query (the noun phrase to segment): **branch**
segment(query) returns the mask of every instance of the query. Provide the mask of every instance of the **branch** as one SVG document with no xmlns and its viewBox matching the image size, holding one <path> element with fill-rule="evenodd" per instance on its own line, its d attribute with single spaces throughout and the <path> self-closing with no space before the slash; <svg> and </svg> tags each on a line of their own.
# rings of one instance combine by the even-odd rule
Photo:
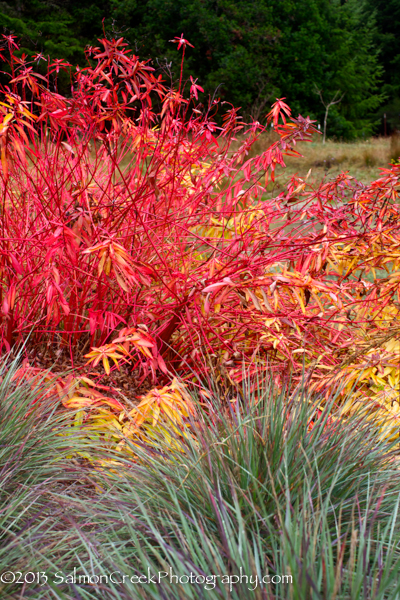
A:
<svg viewBox="0 0 400 600">
<path fill-rule="evenodd" d="M 314 84 L 314 91 L 319 95 L 321 102 L 326 109 L 329 109 L 332 105 L 337 104 L 341 102 L 345 94 L 345 92 L 342 94 L 340 98 L 337 98 L 340 93 L 340 90 L 337 90 L 332 99 L 328 104 L 324 101 L 322 94 L 322 90 L 318 88 L 316 84 Z"/>
</svg>

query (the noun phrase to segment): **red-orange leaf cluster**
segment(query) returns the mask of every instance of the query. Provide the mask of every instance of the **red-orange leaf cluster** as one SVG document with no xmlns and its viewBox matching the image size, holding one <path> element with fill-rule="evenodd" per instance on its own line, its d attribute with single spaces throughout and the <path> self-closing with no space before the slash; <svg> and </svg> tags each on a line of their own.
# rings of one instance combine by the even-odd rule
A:
<svg viewBox="0 0 400 600">
<path fill-rule="evenodd" d="M 274 143 L 256 156 L 251 150 L 267 128 L 259 123 L 244 123 L 234 108 L 229 109 L 218 127 L 214 118 L 219 102 L 212 101 L 207 109 L 196 104 L 202 89 L 194 79 L 172 90 L 156 77 L 150 65 L 131 53 L 123 40 L 101 40 L 101 48 L 89 48 L 90 67 L 72 72 L 72 97 L 61 96 L 51 84 L 58 69 L 72 70 L 68 64 L 52 61 L 47 77 L 33 72 L 33 61 L 17 59 L 9 46 L 10 80 L 3 88 L 0 109 L 1 191 L 0 284 L 0 337 L 3 351 L 30 336 L 29 343 L 37 349 L 48 342 L 77 356 L 92 347 L 88 357 L 111 371 L 110 358 L 117 363 L 128 358 L 145 374 L 162 380 L 175 371 L 189 378 L 212 366 L 224 371 L 234 382 L 240 381 L 245 364 L 255 370 L 269 365 L 278 381 L 309 368 L 315 389 L 325 390 L 343 374 L 348 384 L 354 383 L 354 374 L 370 368 L 359 393 L 379 395 L 379 403 L 399 391 L 398 350 L 394 345 L 400 302 L 400 273 L 399 164 L 383 170 L 381 178 L 367 186 L 357 182 L 347 172 L 314 187 L 307 178 L 292 177 L 283 192 L 274 195 L 266 189 L 268 178 L 285 166 L 285 156 L 297 153 L 297 143 L 310 141 L 316 129 L 310 118 L 293 118 L 284 99 L 278 99 L 267 116 L 278 135 Z M 182 36 L 175 40 L 185 49 L 187 42 Z"/>
</svg>

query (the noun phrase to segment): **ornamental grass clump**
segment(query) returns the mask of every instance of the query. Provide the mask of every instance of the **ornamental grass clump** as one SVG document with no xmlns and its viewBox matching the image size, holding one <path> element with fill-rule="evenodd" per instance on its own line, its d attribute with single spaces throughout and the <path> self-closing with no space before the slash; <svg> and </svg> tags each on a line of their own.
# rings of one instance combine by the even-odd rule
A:
<svg viewBox="0 0 400 600">
<path fill-rule="evenodd" d="M 71 428 L 72 415 L 56 414 L 58 402 L 44 378 L 37 380 L 35 387 L 15 377 L 19 367 L 18 360 L 12 362 L 4 358 L 0 364 L 0 573 L 21 571 L 26 572 L 32 571 L 29 546 L 34 544 L 45 535 L 46 539 L 44 546 L 55 552 L 56 531 L 67 530 L 70 525 L 61 505 L 55 499 L 60 491 L 85 496 L 93 485 L 81 465 L 91 456 L 94 446 L 78 431 Z M 5 591 L 7 576 L 1 576 L 0 587 L 0 597 L 8 597 Z"/>
<path fill-rule="evenodd" d="M 32 571 L 46 572 L 49 580 L 42 585 L 25 586 L 30 598 L 144 599 L 192 599 L 205 598 L 289 600 L 318 600 L 325 597 L 341 600 L 393 599 L 399 596 L 400 534 L 398 518 L 399 490 L 397 444 L 383 439 L 378 429 L 361 414 L 339 419 L 333 407 L 335 398 L 320 412 L 321 397 L 309 397 L 302 387 L 278 391 L 267 381 L 251 381 L 246 376 L 242 396 L 232 397 L 228 407 L 222 411 L 218 386 L 192 394 L 192 402 L 198 406 L 197 420 L 192 420 L 192 434 L 183 441 L 176 436 L 178 450 L 173 451 L 161 433 L 153 449 L 131 443 L 131 454 L 108 453 L 120 463 L 93 470 L 93 461 L 100 458 L 98 447 L 91 451 L 91 468 L 81 467 L 82 478 L 93 484 L 82 493 L 77 485 L 64 485 L 49 494 L 55 510 L 45 518 L 37 511 L 27 523 L 11 522 L 9 542 L 19 553 L 21 568 L 27 563 Z M 3 588 L 8 597 L 17 598 L 22 588 L 13 585 Z M 29 418 L 32 428 L 37 420 Z"/>
</svg>

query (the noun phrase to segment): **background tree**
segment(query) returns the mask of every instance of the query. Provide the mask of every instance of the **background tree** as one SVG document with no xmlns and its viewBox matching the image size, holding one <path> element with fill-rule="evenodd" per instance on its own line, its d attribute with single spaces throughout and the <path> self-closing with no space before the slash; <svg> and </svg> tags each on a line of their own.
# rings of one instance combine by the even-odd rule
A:
<svg viewBox="0 0 400 600">
<path fill-rule="evenodd" d="M 184 76 L 194 75 L 205 90 L 204 98 L 216 96 L 242 108 L 244 113 L 257 119 L 262 117 L 268 105 L 278 96 L 287 97 L 295 111 L 323 121 L 324 109 L 314 91 L 315 83 L 326 98 L 331 98 L 339 88 L 344 95 L 343 101 L 330 110 L 329 134 L 348 139 L 371 134 L 376 126 L 378 107 L 382 105 L 384 96 L 394 101 L 399 88 L 395 75 L 397 45 L 392 53 L 391 48 L 399 22 L 399 0 L 388 0 L 389 8 L 381 0 L 217 0 L 100 0 L 95 3 L 90 0 L 19 0 L 16 4 L 0 3 L 0 23 L 4 29 L 22 37 L 23 49 L 63 57 L 73 63 L 84 62 L 83 48 L 87 43 L 94 44 L 102 32 L 102 18 L 109 36 L 124 35 L 141 58 L 149 58 L 166 78 L 178 76 L 180 63 L 178 54 L 169 40 L 182 33 L 196 47 L 187 53 Z M 380 79 L 384 77 L 384 89 L 380 90 Z"/>
<path fill-rule="evenodd" d="M 279 61 L 277 82 L 280 92 L 290 99 L 294 111 L 309 114 L 322 122 L 324 117 L 324 109 L 314 91 L 316 85 L 322 92 L 325 98 L 332 98 L 338 89 L 344 96 L 343 101 L 330 110 L 330 134 L 345 138 L 372 134 L 375 121 L 374 113 L 382 100 L 382 95 L 378 93 L 380 78 L 382 71 L 378 58 L 378 51 L 374 45 L 375 27 L 374 16 L 369 13 L 364 0 L 348 0 L 344 2 L 337 0 L 316 0 L 298 1 L 286 0 L 277 4 L 274 16 L 275 22 L 281 25 L 281 42 L 278 47 Z"/>
<path fill-rule="evenodd" d="M 370 13 L 374 16 L 376 23 L 374 42 L 375 46 L 380 49 L 380 54 L 379 58 L 383 69 L 383 83 L 382 90 L 386 97 L 386 102 L 381 107 L 378 113 L 381 120 L 385 112 L 387 116 L 388 129 L 392 132 L 396 130 L 400 130 L 400 38 L 399 34 L 400 28 L 400 0 L 368 0 L 367 5 Z"/>
<path fill-rule="evenodd" d="M 325 108 L 325 112 L 323 126 L 323 139 L 322 141 L 324 145 L 326 141 L 327 124 L 329 109 L 333 106 L 340 103 L 345 95 L 343 94 L 339 97 L 340 93 L 339 89 L 330 100 L 324 100 L 324 98 L 321 90 L 315 87 L 315 92 L 319 95 L 321 102 Z"/>
</svg>

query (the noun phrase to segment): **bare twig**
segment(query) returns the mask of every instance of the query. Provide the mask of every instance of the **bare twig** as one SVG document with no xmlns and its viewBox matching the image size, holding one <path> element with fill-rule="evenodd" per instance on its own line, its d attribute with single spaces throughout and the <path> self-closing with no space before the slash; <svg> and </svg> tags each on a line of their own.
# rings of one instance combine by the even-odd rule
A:
<svg viewBox="0 0 400 600">
<path fill-rule="evenodd" d="M 323 135 L 323 144 L 325 144 L 326 138 L 327 122 L 328 114 L 330 107 L 341 102 L 345 94 L 343 93 L 338 99 L 339 93 L 340 95 L 340 90 L 336 91 L 332 99 L 328 102 L 325 101 L 322 94 L 322 90 L 320 90 L 315 84 L 315 92 L 319 95 L 321 102 L 325 108 L 324 122 Z"/>
</svg>

